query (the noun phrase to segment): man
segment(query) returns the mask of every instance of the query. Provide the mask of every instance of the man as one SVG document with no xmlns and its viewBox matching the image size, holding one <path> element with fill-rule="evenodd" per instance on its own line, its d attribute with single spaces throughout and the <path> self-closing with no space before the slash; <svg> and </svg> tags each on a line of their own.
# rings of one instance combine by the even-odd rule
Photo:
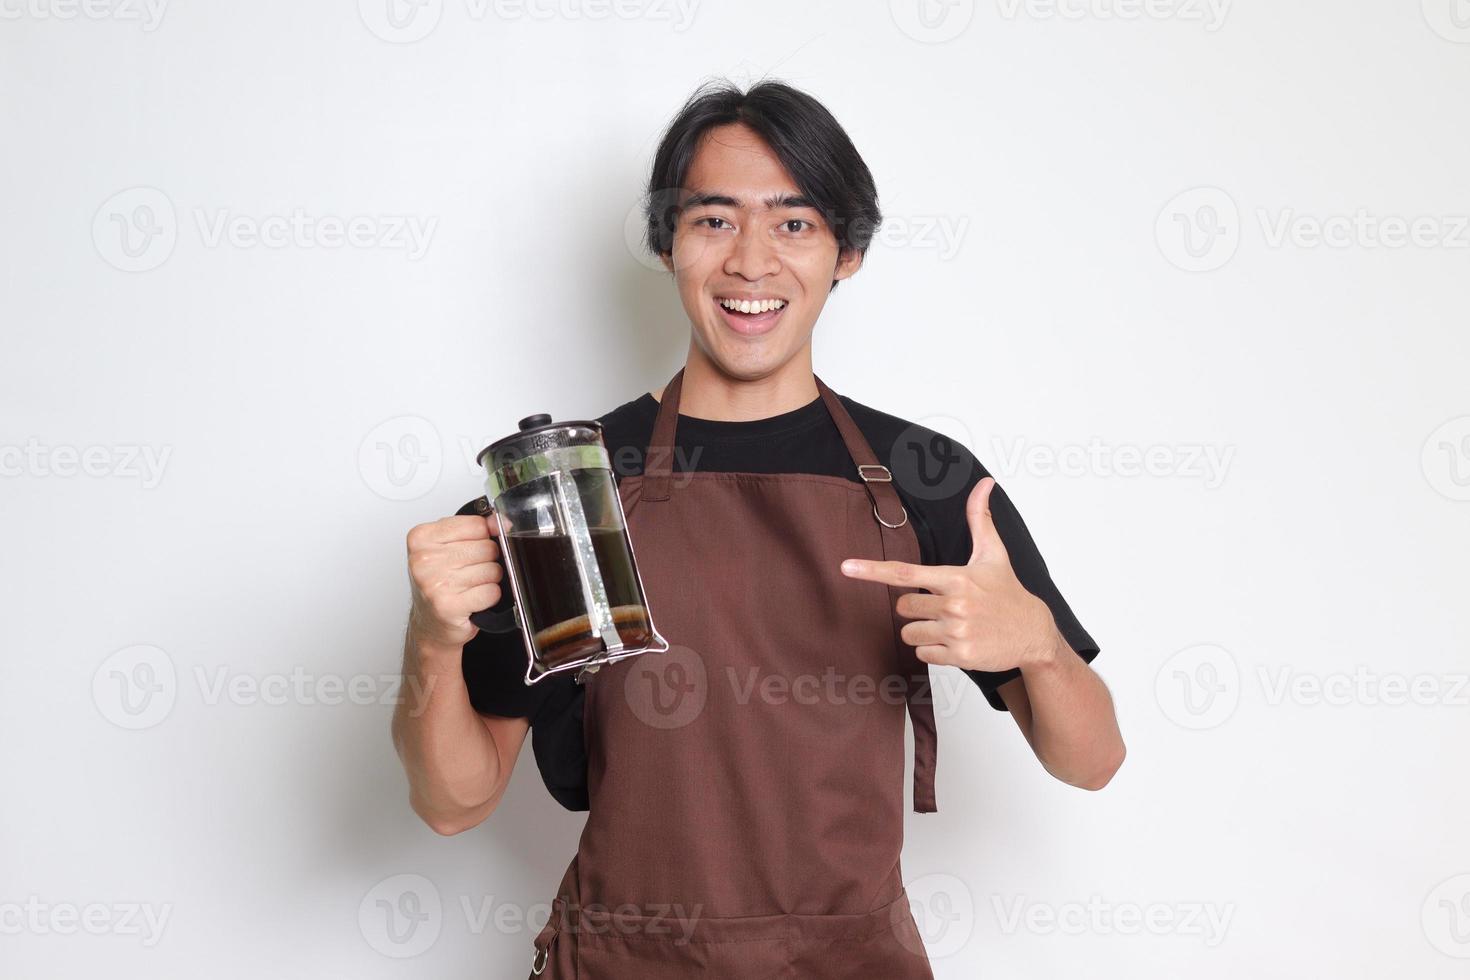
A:
<svg viewBox="0 0 1470 980">
<path fill-rule="evenodd" d="M 812 373 L 812 333 L 829 293 L 858 270 L 880 216 L 871 174 L 844 131 L 819 102 L 781 83 L 765 82 L 747 92 L 721 85 L 696 93 L 672 122 L 655 156 L 647 204 L 648 244 L 671 272 L 693 329 L 685 367 L 667 384 L 601 416 L 651 614 L 674 650 L 622 660 L 579 682 L 562 673 L 526 688 L 521 636 L 478 634 L 468 616 L 491 605 L 507 606 L 494 522 L 471 508 L 408 533 L 413 598 L 403 670 L 433 696 L 418 718 L 400 709 L 393 728 L 417 813 L 440 834 L 476 826 L 497 808 L 528 730 L 545 784 L 564 806 L 590 811 L 581 841 L 534 947 L 534 975 L 655 979 L 693 976 L 922 979 L 933 976 L 908 909 L 898 863 L 902 834 L 905 709 L 915 729 L 914 809 L 935 811 L 936 740 L 928 665 L 963 669 L 996 708 L 1008 710 L 1046 770 L 1069 784 L 1099 790 L 1125 756 L 1108 692 L 1088 664 L 1099 651 L 1056 588 L 1019 514 L 964 446 L 834 393 Z M 964 480 L 937 494 L 926 475 L 956 465 Z M 695 707 L 670 720 L 668 697 L 688 694 Z"/>
</svg>

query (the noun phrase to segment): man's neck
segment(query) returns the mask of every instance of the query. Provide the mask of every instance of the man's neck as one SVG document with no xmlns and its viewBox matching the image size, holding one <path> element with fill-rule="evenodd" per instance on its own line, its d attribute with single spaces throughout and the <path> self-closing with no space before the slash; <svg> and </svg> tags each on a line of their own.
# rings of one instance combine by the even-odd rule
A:
<svg viewBox="0 0 1470 980">
<path fill-rule="evenodd" d="M 733 377 L 719 369 L 696 349 L 692 349 L 685 366 L 679 401 L 679 413 L 697 418 L 721 421 L 751 421 L 785 413 L 804 407 L 820 395 L 813 375 L 809 347 L 767 376 L 751 379 Z M 662 401 L 663 388 L 652 393 L 657 400 Z"/>
</svg>

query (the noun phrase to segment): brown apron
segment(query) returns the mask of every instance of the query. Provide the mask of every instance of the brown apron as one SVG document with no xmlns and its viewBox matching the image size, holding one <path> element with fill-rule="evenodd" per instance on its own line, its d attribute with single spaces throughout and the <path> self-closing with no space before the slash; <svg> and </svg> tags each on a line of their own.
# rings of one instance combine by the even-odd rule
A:
<svg viewBox="0 0 1470 980">
<path fill-rule="evenodd" d="M 847 578 L 838 567 L 847 556 L 920 562 L 919 545 L 890 477 L 835 394 L 817 377 L 816 384 L 863 482 L 829 475 L 671 472 L 682 369 L 665 388 L 642 476 L 624 478 L 619 487 L 650 610 L 673 649 L 605 665 L 585 682 L 584 725 L 588 762 L 589 815 L 577 851 L 561 883 L 548 923 L 536 938 L 532 976 L 550 980 L 681 980 L 702 974 L 726 980 L 930 980 L 932 973 L 902 883 L 904 706 L 915 729 L 914 810 L 933 813 L 936 734 L 927 667 L 900 638 L 894 603 L 907 589 Z"/>
</svg>

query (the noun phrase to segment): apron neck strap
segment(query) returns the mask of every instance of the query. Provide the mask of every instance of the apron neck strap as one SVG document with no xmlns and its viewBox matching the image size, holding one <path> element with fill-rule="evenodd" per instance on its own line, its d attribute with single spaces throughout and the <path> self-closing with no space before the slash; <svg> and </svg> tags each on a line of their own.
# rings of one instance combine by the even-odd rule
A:
<svg viewBox="0 0 1470 980">
<path fill-rule="evenodd" d="M 645 457 L 644 472 L 640 501 L 668 500 L 680 394 L 684 372 L 682 367 L 665 387 Z"/>
<path fill-rule="evenodd" d="M 891 472 L 879 462 L 870 445 L 835 393 L 814 373 L 813 378 L 826 408 L 837 427 L 851 459 L 873 503 L 875 519 L 888 528 L 902 527 L 907 520 L 906 511 L 893 485 Z M 665 387 L 646 455 L 641 501 L 665 500 L 669 498 L 679 404 L 684 372 L 682 367 Z"/>
</svg>

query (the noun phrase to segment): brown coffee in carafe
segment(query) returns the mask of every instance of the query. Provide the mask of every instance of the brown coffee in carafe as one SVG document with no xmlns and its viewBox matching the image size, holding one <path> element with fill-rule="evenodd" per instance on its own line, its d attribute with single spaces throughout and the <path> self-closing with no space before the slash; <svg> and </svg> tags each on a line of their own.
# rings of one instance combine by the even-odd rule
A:
<svg viewBox="0 0 1470 980">
<path fill-rule="evenodd" d="M 526 602 L 522 611 L 548 670 L 604 649 L 601 635 L 592 631 L 582 591 L 582 577 L 578 567 L 572 537 L 562 533 L 542 534 L 513 531 L 507 536 L 511 541 L 509 552 Z M 652 635 L 636 577 L 626 533 L 622 528 L 588 527 L 615 628 L 622 643 L 631 648 L 648 644 Z"/>
</svg>

